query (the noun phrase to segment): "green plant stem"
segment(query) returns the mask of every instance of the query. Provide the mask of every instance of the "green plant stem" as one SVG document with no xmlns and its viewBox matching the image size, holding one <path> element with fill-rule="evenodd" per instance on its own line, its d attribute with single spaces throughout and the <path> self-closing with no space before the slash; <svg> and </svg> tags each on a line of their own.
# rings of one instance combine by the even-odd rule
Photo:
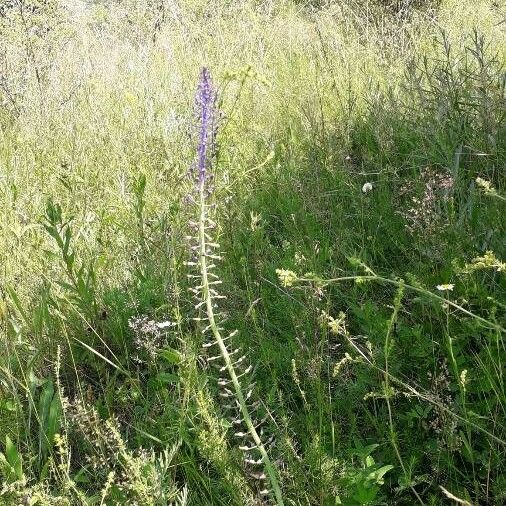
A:
<svg viewBox="0 0 506 506">
<path fill-rule="evenodd" d="M 200 201 L 199 238 L 200 261 L 202 285 L 202 292 L 206 307 L 206 311 L 212 333 L 215 340 L 218 345 L 228 373 L 232 382 L 241 413 L 245 424 L 251 436 L 261 455 L 265 466 L 265 470 L 269 478 L 276 501 L 277 506 L 284 506 L 282 494 L 274 466 L 268 455 L 266 450 L 256 430 L 250 415 L 244 395 L 229 354 L 216 323 L 209 285 L 206 250 L 205 226 L 206 220 L 206 207 L 203 183 L 201 184 L 199 193 Z"/>
<path fill-rule="evenodd" d="M 444 297 L 439 296 L 426 289 L 407 284 L 402 281 L 399 281 L 377 275 L 357 275 L 353 276 L 347 276 L 336 278 L 327 279 L 307 278 L 298 278 L 297 281 L 302 282 L 319 282 L 325 285 L 327 284 L 348 281 L 363 282 L 372 281 L 389 284 L 398 287 L 402 285 L 405 288 L 415 292 L 420 293 L 440 302 L 448 305 L 486 325 L 487 327 L 498 330 L 501 332 L 506 332 L 506 329 L 499 325 L 469 311 L 457 304 Z"/>
<path fill-rule="evenodd" d="M 385 338 L 385 372 L 384 376 L 385 380 L 385 396 L 388 412 L 389 424 L 391 443 L 401 467 L 405 478 L 409 477 L 397 443 L 390 399 L 390 383 L 389 362 L 389 358 L 391 343 L 391 338 L 393 329 L 398 317 L 398 313 L 400 308 L 404 289 L 404 284 L 401 283 L 399 287 L 398 294 L 394 303 L 394 310 L 391 317 Z M 425 504 L 411 482 L 410 481 L 409 486 L 419 503 L 423 506 Z"/>
</svg>

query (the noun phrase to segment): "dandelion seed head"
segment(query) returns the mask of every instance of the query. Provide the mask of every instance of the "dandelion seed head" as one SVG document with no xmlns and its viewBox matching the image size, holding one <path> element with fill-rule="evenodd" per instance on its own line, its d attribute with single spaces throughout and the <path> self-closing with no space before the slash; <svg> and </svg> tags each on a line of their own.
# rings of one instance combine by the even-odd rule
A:
<svg viewBox="0 0 506 506">
<path fill-rule="evenodd" d="M 366 182 L 362 187 L 362 191 L 363 193 L 367 193 L 371 191 L 372 191 L 373 187 L 372 183 L 368 182 Z"/>
</svg>

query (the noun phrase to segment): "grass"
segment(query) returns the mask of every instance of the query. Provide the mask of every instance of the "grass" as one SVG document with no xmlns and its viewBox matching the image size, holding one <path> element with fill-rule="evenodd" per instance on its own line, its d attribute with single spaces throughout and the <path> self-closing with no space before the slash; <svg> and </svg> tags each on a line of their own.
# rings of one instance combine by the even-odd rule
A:
<svg viewBox="0 0 506 506">
<path fill-rule="evenodd" d="M 75 505 L 250 505 L 271 502 L 289 505 L 500 504 L 506 500 L 505 453 L 504 220 L 506 144 L 505 113 L 506 10 L 491 0 L 274 2 L 179 2 L 16 0 L 0 6 L 0 194 L 2 199 L 0 259 L 0 504 Z M 222 357 L 238 347 L 251 367 L 264 454 L 247 456 L 268 463 L 265 480 L 261 464 L 247 464 L 218 383 L 220 375 L 204 357 L 201 317 L 189 290 L 194 286 L 187 237 L 199 215 L 186 199 L 193 186 L 187 174 L 195 159 L 198 124 L 194 99 L 202 66 L 209 68 L 217 89 L 220 117 L 213 163 L 213 231 L 222 259 L 213 271 L 220 279 L 223 337 L 238 329 Z M 255 417 L 242 400 L 240 418 Z M 258 494 L 274 482 L 274 491 L 265 499 Z"/>
</svg>

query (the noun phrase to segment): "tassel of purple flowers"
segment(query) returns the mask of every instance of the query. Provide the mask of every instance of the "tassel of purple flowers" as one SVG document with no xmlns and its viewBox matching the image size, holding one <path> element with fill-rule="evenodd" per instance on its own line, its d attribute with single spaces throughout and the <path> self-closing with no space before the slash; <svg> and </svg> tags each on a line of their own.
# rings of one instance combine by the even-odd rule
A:
<svg viewBox="0 0 506 506">
<path fill-rule="evenodd" d="M 214 153 L 217 122 L 217 115 L 215 106 L 216 100 L 216 96 L 209 70 L 205 66 L 201 72 L 196 100 L 196 104 L 199 112 L 199 138 L 197 152 L 198 186 L 204 186 L 206 181 L 210 173 L 210 162 Z"/>
</svg>

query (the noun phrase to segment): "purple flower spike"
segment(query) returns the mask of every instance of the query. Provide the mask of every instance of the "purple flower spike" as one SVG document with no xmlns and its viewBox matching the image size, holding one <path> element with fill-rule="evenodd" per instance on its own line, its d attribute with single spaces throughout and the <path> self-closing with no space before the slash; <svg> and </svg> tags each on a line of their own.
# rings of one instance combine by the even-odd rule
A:
<svg viewBox="0 0 506 506">
<path fill-rule="evenodd" d="M 208 170 L 210 163 L 210 159 L 213 153 L 216 122 L 216 115 L 215 106 L 216 96 L 209 70 L 205 66 L 201 72 L 196 101 L 200 124 L 199 138 L 197 152 L 198 184 L 199 188 L 203 187 L 208 177 Z"/>
</svg>

